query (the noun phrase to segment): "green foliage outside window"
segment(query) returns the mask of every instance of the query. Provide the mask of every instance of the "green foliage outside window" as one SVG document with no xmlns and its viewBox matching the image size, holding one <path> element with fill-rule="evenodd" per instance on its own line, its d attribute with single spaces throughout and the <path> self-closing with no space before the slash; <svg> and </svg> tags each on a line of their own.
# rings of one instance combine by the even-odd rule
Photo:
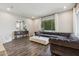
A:
<svg viewBox="0 0 79 59">
<path fill-rule="evenodd" d="M 43 22 L 42 20 L 42 25 L 41 25 L 44 31 L 45 30 L 55 30 L 55 20 L 44 20 Z"/>
</svg>

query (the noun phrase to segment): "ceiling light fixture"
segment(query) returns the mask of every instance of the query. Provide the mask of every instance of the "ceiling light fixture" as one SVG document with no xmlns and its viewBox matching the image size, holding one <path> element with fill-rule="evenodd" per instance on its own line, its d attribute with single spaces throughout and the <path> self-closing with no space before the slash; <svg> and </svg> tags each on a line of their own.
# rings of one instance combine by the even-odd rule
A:
<svg viewBox="0 0 79 59">
<path fill-rule="evenodd" d="M 32 20 L 33 19 L 36 17 L 32 16 Z"/>
<path fill-rule="evenodd" d="M 7 11 L 9 11 L 15 7 L 11 6 L 7 8 Z"/>
<path fill-rule="evenodd" d="M 7 11 L 10 11 L 11 9 L 12 8 L 7 8 Z"/>
<path fill-rule="evenodd" d="M 64 6 L 64 10 L 65 9 L 68 7 Z"/>
</svg>

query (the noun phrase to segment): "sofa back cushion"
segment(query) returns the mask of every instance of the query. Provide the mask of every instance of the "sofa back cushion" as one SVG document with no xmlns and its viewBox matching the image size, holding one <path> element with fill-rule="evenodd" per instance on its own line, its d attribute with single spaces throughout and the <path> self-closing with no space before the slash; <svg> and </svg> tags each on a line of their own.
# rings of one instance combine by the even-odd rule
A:
<svg viewBox="0 0 79 59">
<path fill-rule="evenodd" d="M 34 33 L 37 35 L 44 34 L 42 35 L 46 34 L 51 35 L 55 35 L 64 36 L 68 38 L 71 36 L 71 33 L 67 33 L 55 32 L 38 32 L 40 33 L 36 32 Z"/>
</svg>

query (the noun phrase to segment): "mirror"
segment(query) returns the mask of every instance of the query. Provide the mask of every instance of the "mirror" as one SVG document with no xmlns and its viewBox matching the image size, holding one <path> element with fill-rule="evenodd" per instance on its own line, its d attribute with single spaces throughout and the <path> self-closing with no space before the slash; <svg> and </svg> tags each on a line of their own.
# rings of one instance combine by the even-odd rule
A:
<svg viewBox="0 0 79 59">
<path fill-rule="evenodd" d="M 27 31 L 26 26 L 24 20 L 19 19 L 19 20 L 16 21 L 16 27 L 17 31 Z"/>
</svg>

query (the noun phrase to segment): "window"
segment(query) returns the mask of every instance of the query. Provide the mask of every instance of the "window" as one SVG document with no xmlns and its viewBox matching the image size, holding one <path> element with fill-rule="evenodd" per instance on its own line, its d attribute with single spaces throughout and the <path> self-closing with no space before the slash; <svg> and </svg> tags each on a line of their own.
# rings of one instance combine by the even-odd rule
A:
<svg viewBox="0 0 79 59">
<path fill-rule="evenodd" d="M 49 19 L 47 20 L 43 20 L 41 26 L 42 26 L 42 30 L 55 30 L 55 20 L 53 19 Z"/>
</svg>

